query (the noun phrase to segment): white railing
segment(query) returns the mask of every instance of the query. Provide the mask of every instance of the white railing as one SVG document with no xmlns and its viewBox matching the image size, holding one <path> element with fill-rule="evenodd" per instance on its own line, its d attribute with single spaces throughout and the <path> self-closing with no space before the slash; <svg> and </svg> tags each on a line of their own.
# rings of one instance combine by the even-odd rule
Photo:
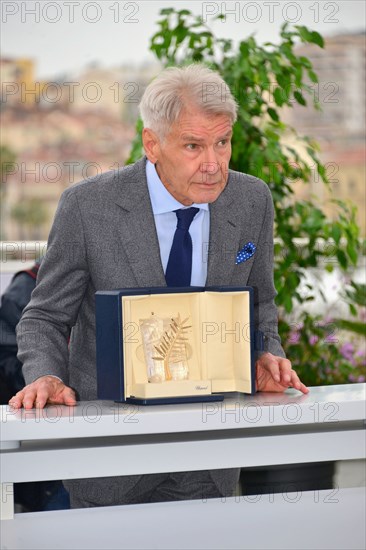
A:
<svg viewBox="0 0 366 550">
<path fill-rule="evenodd" d="M 360 549 L 365 547 L 365 487 L 229 498 L 204 501 L 190 501 L 20 514 L 13 514 L 12 484 L 17 482 L 141 474 L 325 461 L 346 461 L 365 458 L 365 384 L 311 388 L 308 396 L 291 389 L 284 394 L 257 394 L 251 397 L 232 394 L 221 403 L 213 403 L 140 407 L 103 401 L 81 402 L 74 408 L 51 406 L 43 410 L 15 411 L 6 406 L 1 407 L 1 470 L 2 494 L 1 549 L 24 549 L 177 548 L 324 549 Z"/>
</svg>

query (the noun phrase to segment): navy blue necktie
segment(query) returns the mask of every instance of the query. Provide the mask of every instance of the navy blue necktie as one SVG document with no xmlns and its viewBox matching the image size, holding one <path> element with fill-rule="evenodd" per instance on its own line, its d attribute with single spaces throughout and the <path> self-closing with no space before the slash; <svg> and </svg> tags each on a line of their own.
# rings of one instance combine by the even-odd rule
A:
<svg viewBox="0 0 366 550">
<path fill-rule="evenodd" d="M 187 209 L 180 209 L 175 211 L 178 221 L 169 257 L 165 275 L 167 286 L 173 287 L 190 286 L 192 266 L 192 240 L 189 233 L 189 229 L 194 217 L 199 210 L 199 208 L 192 207 Z"/>
</svg>

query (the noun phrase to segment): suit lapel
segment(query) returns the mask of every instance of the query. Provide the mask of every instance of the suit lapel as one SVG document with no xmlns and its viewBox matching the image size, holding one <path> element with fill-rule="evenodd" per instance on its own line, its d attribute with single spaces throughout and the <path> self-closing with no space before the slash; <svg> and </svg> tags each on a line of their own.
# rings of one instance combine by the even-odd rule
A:
<svg viewBox="0 0 366 550">
<path fill-rule="evenodd" d="M 208 264 L 207 286 L 225 285 L 226 286 L 230 285 L 235 271 L 240 267 L 235 264 L 237 254 L 243 245 L 251 239 L 250 229 L 251 225 L 252 206 L 249 199 L 247 203 L 243 204 L 238 204 L 238 197 L 233 184 L 232 185 L 233 174 L 229 172 L 229 178 L 226 188 L 216 201 L 210 205 L 210 238 Z M 242 284 L 246 284 L 247 278 L 249 274 L 251 261 L 240 265 Z M 243 230 L 243 221 L 245 225 Z"/>
<path fill-rule="evenodd" d="M 146 159 L 144 158 L 133 165 L 124 168 L 120 174 L 120 181 L 114 199 L 120 208 L 120 218 L 117 224 L 117 230 L 123 247 L 127 255 L 130 266 L 134 273 L 138 286 L 144 287 L 151 286 L 166 286 L 165 278 L 161 262 L 160 251 L 150 199 L 147 185 L 145 167 Z"/>
</svg>

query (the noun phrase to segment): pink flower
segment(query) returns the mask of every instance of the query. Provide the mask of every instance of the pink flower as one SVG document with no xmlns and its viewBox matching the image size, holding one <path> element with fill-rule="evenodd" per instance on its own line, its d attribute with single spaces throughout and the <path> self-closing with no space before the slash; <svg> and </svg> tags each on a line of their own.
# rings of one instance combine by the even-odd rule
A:
<svg viewBox="0 0 366 550">
<path fill-rule="evenodd" d="M 290 333 L 288 340 L 288 343 L 291 344 L 295 344 L 299 343 L 300 339 L 300 333 L 297 331 L 295 332 Z"/>
<path fill-rule="evenodd" d="M 314 345 L 318 342 L 319 338 L 317 335 L 311 335 L 309 339 L 309 344 L 313 346 Z"/>
<path fill-rule="evenodd" d="M 340 352 L 348 361 L 352 361 L 354 358 L 354 347 L 352 343 L 350 342 L 346 342 L 348 343 L 343 344 L 341 348 L 340 347 Z"/>
<path fill-rule="evenodd" d="M 336 344 L 338 343 L 338 339 L 336 338 L 335 334 L 328 334 L 325 338 L 325 343 L 330 344 Z"/>
</svg>

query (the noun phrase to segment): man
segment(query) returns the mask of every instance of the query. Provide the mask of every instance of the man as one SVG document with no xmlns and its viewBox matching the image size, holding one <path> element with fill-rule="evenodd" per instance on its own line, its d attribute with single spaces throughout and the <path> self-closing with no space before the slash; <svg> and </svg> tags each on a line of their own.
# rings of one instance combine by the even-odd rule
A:
<svg viewBox="0 0 366 550">
<path fill-rule="evenodd" d="M 133 287 L 165 286 L 177 224 L 176 210 L 192 206 L 197 208 L 189 229 L 192 248 L 189 284 L 201 286 L 231 285 L 236 286 L 250 285 L 256 288 L 255 319 L 257 327 L 264 331 L 266 348 L 256 364 L 257 389 L 263 391 L 282 391 L 291 385 L 304 393 L 308 391 L 285 358 L 277 331 L 277 313 L 274 303 L 275 291 L 273 283 L 273 205 L 268 187 L 259 179 L 227 170 L 231 154 L 231 138 L 237 107 L 223 80 L 216 73 L 199 64 L 180 69 L 171 67 L 162 72 L 146 89 L 140 107 L 144 128 L 142 137 L 146 158 L 117 172 L 111 172 L 69 188 L 62 196 L 50 235 L 47 253 L 39 273 L 38 283 L 18 329 L 19 356 L 28 386 L 9 401 L 13 407 L 44 407 L 46 403 L 76 404 L 76 395 L 83 400 L 96 399 L 94 293 L 99 290 Z M 85 506 L 220 496 L 232 493 L 240 470 L 212 471 L 149 476 L 134 476 L 68 483 L 72 506 Z M 237 253 L 249 242 L 256 244 L 256 252 L 245 261 L 236 263 Z"/>
</svg>

